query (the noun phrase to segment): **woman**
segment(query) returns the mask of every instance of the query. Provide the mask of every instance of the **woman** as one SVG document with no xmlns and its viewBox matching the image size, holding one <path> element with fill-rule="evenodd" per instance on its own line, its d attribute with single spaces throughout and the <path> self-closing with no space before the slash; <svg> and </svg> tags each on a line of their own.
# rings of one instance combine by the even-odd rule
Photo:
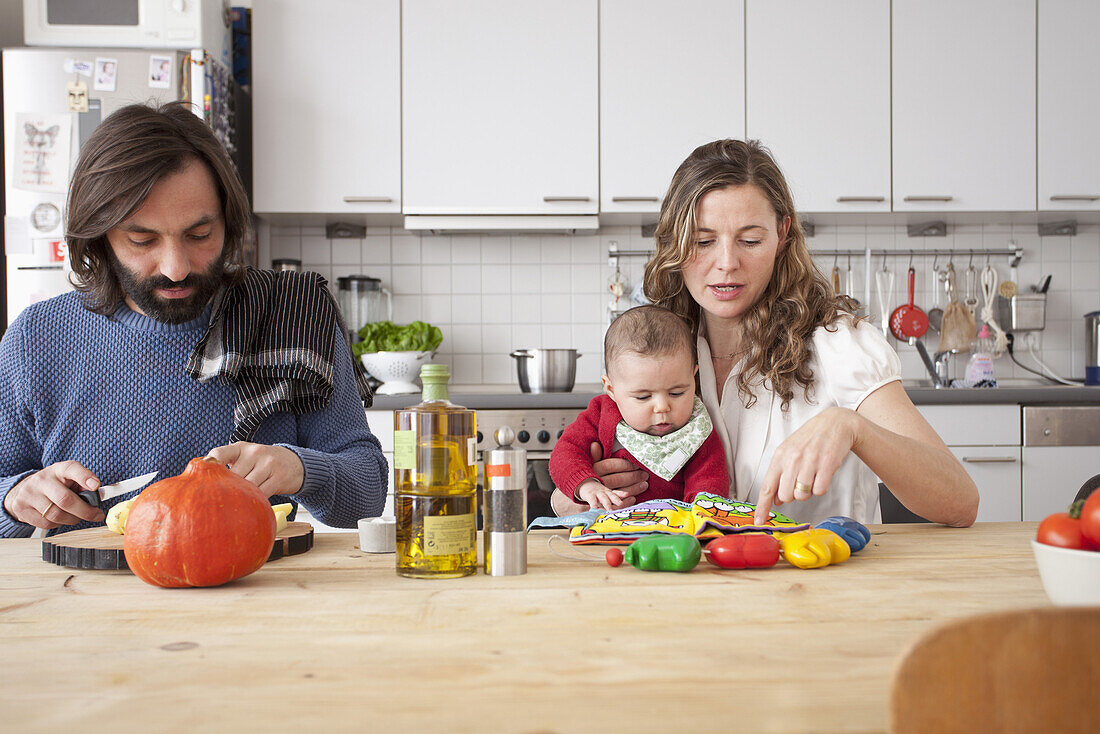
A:
<svg viewBox="0 0 1100 734">
<path fill-rule="evenodd" d="M 846 515 L 866 523 L 879 521 L 877 475 L 908 509 L 934 522 L 963 527 L 973 524 L 979 500 L 973 481 L 909 400 L 900 383 L 900 360 L 879 331 L 854 316 L 851 299 L 836 296 L 810 258 L 788 186 L 770 154 L 755 141 L 720 140 L 697 148 L 677 170 L 663 203 L 656 233 L 657 252 L 645 270 L 645 295 L 688 319 L 697 334 L 700 392 L 724 444 L 733 498 L 757 504 L 756 521 L 763 522 L 774 505 L 789 505 L 780 511 L 800 521 L 816 521 L 831 515 Z M 641 478 L 621 461 L 605 460 L 595 466 L 606 486 L 617 487 L 624 506 L 631 504 Z M 587 509 L 560 495 L 553 504 L 560 515 Z"/>
</svg>

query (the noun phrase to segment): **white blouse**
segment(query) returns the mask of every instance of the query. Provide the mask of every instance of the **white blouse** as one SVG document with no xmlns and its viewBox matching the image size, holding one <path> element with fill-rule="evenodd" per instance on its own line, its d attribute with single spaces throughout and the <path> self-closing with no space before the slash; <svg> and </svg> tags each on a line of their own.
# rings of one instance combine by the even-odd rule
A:
<svg viewBox="0 0 1100 734">
<path fill-rule="evenodd" d="M 755 504 L 776 448 L 791 434 L 814 416 L 833 405 L 855 410 L 869 394 L 889 382 L 901 379 L 900 359 L 881 332 L 864 320 L 854 327 L 848 318 L 844 317 L 828 328 L 820 327 L 813 333 L 811 365 L 815 381 L 808 394 L 803 394 L 797 386 L 787 411 L 781 411 L 781 400 L 758 379 L 751 386 L 757 399 L 752 408 L 746 408 L 738 395 L 736 377 L 743 362 L 734 367 L 724 385 L 721 402 L 717 399 L 716 378 L 704 327 L 699 328 L 698 349 L 701 398 L 723 443 L 731 483 L 730 497 Z M 878 481 L 873 472 L 854 454 L 850 454 L 835 473 L 825 495 L 781 505 L 775 510 L 802 522 L 815 522 L 833 515 L 843 515 L 864 523 L 880 522 Z"/>
</svg>

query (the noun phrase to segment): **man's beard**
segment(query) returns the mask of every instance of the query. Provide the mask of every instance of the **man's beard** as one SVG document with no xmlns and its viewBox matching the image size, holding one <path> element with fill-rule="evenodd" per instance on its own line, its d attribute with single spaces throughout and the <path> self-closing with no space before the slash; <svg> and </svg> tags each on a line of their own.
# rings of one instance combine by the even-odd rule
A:
<svg viewBox="0 0 1100 734">
<path fill-rule="evenodd" d="M 215 293 L 224 283 L 226 257 L 224 252 L 212 262 L 205 272 L 192 272 L 183 281 L 175 282 L 162 275 L 143 279 L 127 269 L 108 247 L 106 252 L 110 268 L 122 290 L 141 310 L 144 314 L 159 321 L 172 324 L 186 323 L 200 316 Z M 192 294 L 184 298 L 167 299 L 156 295 L 155 290 L 174 287 L 193 287 Z"/>
</svg>

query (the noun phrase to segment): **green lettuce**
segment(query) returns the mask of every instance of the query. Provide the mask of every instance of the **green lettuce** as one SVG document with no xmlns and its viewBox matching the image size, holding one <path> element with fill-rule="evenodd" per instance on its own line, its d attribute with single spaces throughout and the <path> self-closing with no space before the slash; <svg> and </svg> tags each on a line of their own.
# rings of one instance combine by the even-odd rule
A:
<svg viewBox="0 0 1100 734">
<path fill-rule="evenodd" d="M 365 353 L 381 351 L 435 351 L 442 342 L 442 333 L 439 328 L 421 321 L 416 321 L 403 326 L 388 321 L 366 323 L 358 332 L 361 341 L 352 344 L 352 350 L 357 358 Z"/>
</svg>

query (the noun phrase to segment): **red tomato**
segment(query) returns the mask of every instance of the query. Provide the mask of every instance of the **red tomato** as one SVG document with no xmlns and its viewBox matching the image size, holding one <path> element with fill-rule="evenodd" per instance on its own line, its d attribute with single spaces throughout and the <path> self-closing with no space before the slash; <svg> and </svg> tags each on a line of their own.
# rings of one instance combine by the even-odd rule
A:
<svg viewBox="0 0 1100 734">
<path fill-rule="evenodd" d="M 1094 547 L 1100 548 L 1100 489 L 1097 489 L 1085 500 L 1080 514 L 1081 530 L 1086 539 L 1092 543 Z"/>
<path fill-rule="evenodd" d="M 609 566 L 618 567 L 623 562 L 624 556 L 622 549 L 612 547 L 605 552 L 605 559 Z"/>
<path fill-rule="evenodd" d="M 780 553 L 778 541 L 772 535 L 764 533 L 753 533 L 749 534 L 730 534 L 712 541 L 706 547 L 708 562 L 723 568 L 754 568 L 774 566 L 778 561 Z"/>
<path fill-rule="evenodd" d="M 1082 534 L 1082 525 L 1081 521 L 1072 517 L 1067 513 L 1055 513 L 1045 518 L 1039 525 L 1036 539 L 1041 543 L 1054 546 L 1073 549 L 1092 549 L 1096 547 Z"/>
</svg>

